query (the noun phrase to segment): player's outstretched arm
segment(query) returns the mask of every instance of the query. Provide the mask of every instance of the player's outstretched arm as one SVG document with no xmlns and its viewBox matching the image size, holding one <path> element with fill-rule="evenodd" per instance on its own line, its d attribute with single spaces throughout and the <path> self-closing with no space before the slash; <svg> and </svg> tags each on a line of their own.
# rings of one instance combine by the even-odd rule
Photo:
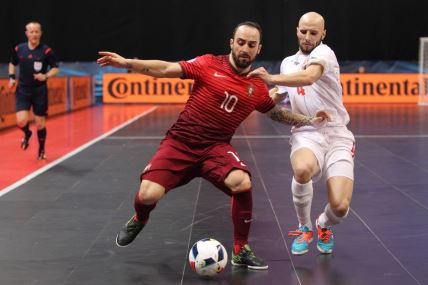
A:
<svg viewBox="0 0 428 285">
<path fill-rule="evenodd" d="M 182 77 L 183 73 L 182 69 L 179 63 L 174 62 L 170 62 L 158 60 L 150 60 L 128 59 L 123 57 L 118 54 L 112 52 L 104 51 L 100 51 L 99 54 L 101 57 L 96 61 L 101 67 L 110 66 L 122 68 L 132 69 L 134 71 L 144 74 L 156 77 L 170 77 L 168 78 Z"/>
<path fill-rule="evenodd" d="M 311 85 L 321 77 L 323 73 L 323 66 L 318 64 L 309 65 L 305 70 L 303 70 L 287 74 L 269 74 L 264 67 L 260 67 L 250 72 L 247 76 L 252 77 L 259 76 L 266 84 L 271 85 L 282 85 L 286 86 L 295 87 Z"/>
<path fill-rule="evenodd" d="M 330 118 L 327 112 L 323 111 L 317 112 L 316 117 L 309 117 L 299 114 L 293 112 L 281 106 L 276 105 L 275 107 L 270 110 L 266 113 L 272 120 L 289 125 L 292 125 L 298 127 L 309 125 L 313 125 L 315 126 L 325 121 L 329 121 Z"/>
</svg>

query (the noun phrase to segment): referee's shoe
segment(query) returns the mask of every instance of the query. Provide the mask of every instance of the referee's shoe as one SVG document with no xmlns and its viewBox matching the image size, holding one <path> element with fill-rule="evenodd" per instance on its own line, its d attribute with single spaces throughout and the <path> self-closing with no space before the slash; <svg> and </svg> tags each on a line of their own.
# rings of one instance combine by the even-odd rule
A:
<svg viewBox="0 0 428 285">
<path fill-rule="evenodd" d="M 32 131 L 29 131 L 27 136 L 27 134 L 23 135 L 25 136 L 21 139 L 21 147 L 24 151 L 25 150 L 29 147 L 29 141 L 32 135 Z"/>
</svg>

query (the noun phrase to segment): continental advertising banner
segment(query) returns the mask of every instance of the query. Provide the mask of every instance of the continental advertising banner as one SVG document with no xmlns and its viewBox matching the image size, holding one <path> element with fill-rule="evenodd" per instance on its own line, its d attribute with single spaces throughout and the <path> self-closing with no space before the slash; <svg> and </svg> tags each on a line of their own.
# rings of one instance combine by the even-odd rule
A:
<svg viewBox="0 0 428 285">
<path fill-rule="evenodd" d="M 103 102 L 108 103 L 185 103 L 187 100 L 193 84 L 193 80 L 185 80 L 173 78 L 156 78 L 140 74 L 136 74 L 132 73 L 128 74 L 121 74 L 117 73 L 111 74 L 107 73 L 103 75 Z"/>
<path fill-rule="evenodd" d="M 70 110 L 74 110 L 86 107 L 92 105 L 92 76 L 82 76 L 80 77 L 70 77 Z"/>
<path fill-rule="evenodd" d="M 426 86 L 420 79 L 418 74 L 341 74 L 341 80 L 343 95 L 343 102 L 348 103 L 418 103 L 419 97 L 419 85 L 421 81 L 424 86 L 420 87 L 425 90 Z"/>
<path fill-rule="evenodd" d="M 48 86 L 48 115 L 53 115 L 67 112 L 67 83 L 68 77 L 54 77 L 49 79 L 47 84 Z"/>
<path fill-rule="evenodd" d="M 104 74 L 103 83 L 103 101 L 109 103 L 185 103 L 191 90 L 193 82 L 192 80 L 186 80 L 165 78 L 159 79 L 144 75 L 138 74 L 119 74 Z M 418 74 L 361 74 L 341 74 L 341 82 L 343 93 L 343 101 L 346 103 L 418 103 L 419 97 L 419 89 L 420 79 Z M 426 84 L 420 88 L 427 89 Z M 428 82 L 427 77 L 424 82 Z"/>
</svg>

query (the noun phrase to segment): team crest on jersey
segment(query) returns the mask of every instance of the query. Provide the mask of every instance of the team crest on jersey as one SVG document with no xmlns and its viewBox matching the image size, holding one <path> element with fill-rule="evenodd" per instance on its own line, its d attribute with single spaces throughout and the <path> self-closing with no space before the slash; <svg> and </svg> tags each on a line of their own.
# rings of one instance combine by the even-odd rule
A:
<svg viewBox="0 0 428 285">
<path fill-rule="evenodd" d="M 247 88 L 247 90 L 248 96 L 252 96 L 254 92 L 254 87 L 251 83 Z"/>
<path fill-rule="evenodd" d="M 42 69 L 42 64 L 43 66 L 42 62 L 38 61 L 35 61 L 34 64 L 34 69 L 37 73 L 38 72 Z"/>
</svg>

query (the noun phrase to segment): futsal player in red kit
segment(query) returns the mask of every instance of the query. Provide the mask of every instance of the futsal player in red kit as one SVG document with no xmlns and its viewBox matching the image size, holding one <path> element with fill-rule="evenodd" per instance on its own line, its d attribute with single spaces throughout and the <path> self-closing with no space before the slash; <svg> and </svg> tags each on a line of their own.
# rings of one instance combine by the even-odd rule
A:
<svg viewBox="0 0 428 285">
<path fill-rule="evenodd" d="M 194 83 L 189 99 L 174 125 L 168 130 L 158 149 L 141 174 L 141 184 L 134 201 L 135 214 L 118 234 L 115 240 L 118 246 L 126 246 L 132 242 L 148 221 L 150 213 L 155 207 L 157 202 L 169 191 L 187 183 L 196 177 L 203 177 L 231 197 L 231 210 L 234 232 L 234 242 L 232 256 L 232 265 L 243 266 L 252 269 L 268 269 L 266 262 L 256 256 L 248 244 L 248 239 L 252 214 L 252 189 L 250 171 L 230 143 L 232 136 L 239 125 L 255 110 L 266 114 L 275 121 L 296 126 L 317 124 L 329 118 L 327 114 L 320 111 L 314 119 L 297 114 L 275 104 L 269 95 L 267 87 L 262 80 L 256 77 L 250 78 L 246 76 L 251 69 L 251 65 L 260 51 L 262 32 L 260 26 L 254 22 L 244 22 L 237 25 L 230 40 L 231 54 L 216 56 L 207 54 L 188 61 L 170 62 L 154 60 L 127 59 L 115 53 L 103 51 L 99 52 L 100 57 L 97 61 L 100 66 L 111 66 L 131 69 L 136 72 L 156 77 L 182 78 L 193 79 Z"/>
</svg>

